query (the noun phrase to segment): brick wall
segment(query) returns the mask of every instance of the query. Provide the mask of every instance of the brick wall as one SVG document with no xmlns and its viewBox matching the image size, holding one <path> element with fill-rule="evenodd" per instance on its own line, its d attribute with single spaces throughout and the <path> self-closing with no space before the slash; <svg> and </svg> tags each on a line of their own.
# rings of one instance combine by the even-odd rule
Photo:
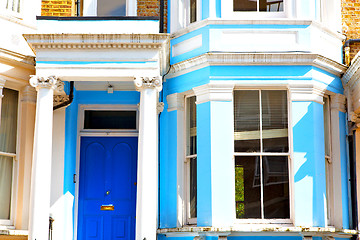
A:
<svg viewBox="0 0 360 240">
<path fill-rule="evenodd" d="M 75 16 L 75 0 L 42 0 L 41 16 L 60 16 L 62 17 Z"/>
<path fill-rule="evenodd" d="M 137 15 L 140 16 L 156 16 L 160 17 L 160 0 L 138 0 L 137 3 Z M 167 32 L 167 0 L 164 0 L 164 32 Z"/>
<path fill-rule="evenodd" d="M 347 39 L 353 39 L 360 38 L 360 0 L 343 0 L 341 1 L 342 7 L 342 25 L 343 33 L 347 35 Z M 356 55 L 359 50 L 360 52 L 360 43 L 354 43 L 350 45 L 350 57 L 351 59 Z"/>
</svg>

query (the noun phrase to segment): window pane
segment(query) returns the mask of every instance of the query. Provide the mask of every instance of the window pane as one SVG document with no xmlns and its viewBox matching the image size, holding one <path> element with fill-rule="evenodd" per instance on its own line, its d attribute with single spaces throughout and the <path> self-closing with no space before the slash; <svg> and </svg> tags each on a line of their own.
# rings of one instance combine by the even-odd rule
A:
<svg viewBox="0 0 360 240">
<path fill-rule="evenodd" d="M 253 91 L 251 90 L 247 91 L 242 90 L 234 92 L 234 128 L 235 152 L 260 152 L 260 116 L 259 95 L 259 91 Z"/>
<path fill-rule="evenodd" d="M 190 161 L 190 218 L 196 218 L 197 216 L 197 158 L 191 158 Z"/>
<path fill-rule="evenodd" d="M 0 156 L 0 208 L 0 219 L 10 219 L 11 194 L 12 182 L 13 160 L 13 158 L 11 157 L 4 156 Z"/>
<path fill-rule="evenodd" d="M 97 3 L 97 16 L 126 16 L 126 0 L 98 0 Z"/>
<path fill-rule="evenodd" d="M 283 0 L 259 0 L 259 10 L 262 12 L 282 12 L 283 10 Z"/>
<path fill-rule="evenodd" d="M 257 11 L 257 0 L 233 0 L 234 7 L 234 11 Z"/>
<path fill-rule="evenodd" d="M 330 148 L 331 150 L 330 143 L 330 112 L 329 99 L 328 97 L 324 97 L 323 101 L 324 101 L 323 109 L 324 119 L 324 134 L 325 152 L 325 156 L 331 157 L 330 156 Z"/>
<path fill-rule="evenodd" d="M 259 157 L 255 156 L 246 156 L 242 157 L 236 157 L 235 162 L 235 190 L 236 212 L 236 218 L 261 218 L 261 197 L 260 193 L 261 189 L 260 182 L 260 172 Z"/>
<path fill-rule="evenodd" d="M 264 208 L 264 217 L 268 219 L 275 218 L 290 218 L 289 203 L 289 187 L 288 164 L 288 156 L 263 156 L 263 168 Z"/>
<path fill-rule="evenodd" d="M 192 23 L 196 21 L 196 16 L 197 8 L 196 1 L 198 0 L 190 0 L 190 23 Z"/>
<path fill-rule="evenodd" d="M 262 127 L 263 149 L 264 152 L 288 152 L 288 122 L 287 99 L 287 91 L 266 90 L 261 92 L 262 106 Z"/>
<path fill-rule="evenodd" d="M 188 126 L 188 149 L 187 153 L 188 155 L 192 155 L 196 154 L 197 148 L 197 142 L 196 144 L 197 138 L 197 131 L 196 112 L 196 97 L 194 96 L 187 99 L 188 122 L 187 124 Z"/>
<path fill-rule="evenodd" d="M 86 110 L 85 113 L 84 125 L 84 129 L 136 129 L 136 111 L 104 111 L 90 110 Z"/>
<path fill-rule="evenodd" d="M 4 97 L 2 99 L 1 117 L 0 128 L 0 151 L 11 153 L 16 153 L 16 147 L 17 125 L 18 101 L 18 92 L 16 91 L 4 88 L 3 93 Z"/>
</svg>

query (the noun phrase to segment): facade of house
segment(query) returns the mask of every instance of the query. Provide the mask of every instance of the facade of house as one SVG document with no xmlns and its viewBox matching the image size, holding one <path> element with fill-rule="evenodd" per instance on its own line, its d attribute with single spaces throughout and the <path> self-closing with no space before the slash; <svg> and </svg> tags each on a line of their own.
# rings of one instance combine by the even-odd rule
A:
<svg viewBox="0 0 360 240">
<path fill-rule="evenodd" d="M 356 134 L 353 125 L 349 125 L 358 111 L 357 60 L 356 56 L 349 68 L 343 63 L 342 9 L 340 0 L 301 1 L 297 0 L 216 0 L 120 1 L 94 0 L 72 1 L 1 1 L 0 26 L 7 26 L 0 38 L 0 81 L 2 88 L 0 135 L 0 230 L 11 237 L 35 240 L 102 239 L 146 240 L 167 239 L 241 240 L 245 239 L 356 239 L 358 231 L 357 176 Z M 49 231 L 49 216 L 52 223 Z"/>
</svg>

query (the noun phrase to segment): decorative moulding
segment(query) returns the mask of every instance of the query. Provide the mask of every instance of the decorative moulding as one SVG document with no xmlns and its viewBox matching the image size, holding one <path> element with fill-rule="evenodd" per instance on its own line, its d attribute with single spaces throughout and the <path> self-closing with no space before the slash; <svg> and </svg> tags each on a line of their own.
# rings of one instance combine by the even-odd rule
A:
<svg viewBox="0 0 360 240">
<path fill-rule="evenodd" d="M 169 37 L 168 35 L 152 34 L 25 34 L 24 36 L 33 49 L 42 49 L 51 48 L 70 49 L 74 48 L 89 49 L 114 48 L 121 48 L 144 49 L 158 49 L 168 42 Z"/>
<path fill-rule="evenodd" d="M 184 94 L 178 93 L 173 93 L 175 94 L 168 95 L 166 98 L 168 107 L 167 110 L 169 112 L 176 110 L 184 111 Z"/>
<path fill-rule="evenodd" d="M 342 112 L 346 112 L 345 103 L 346 103 L 346 99 L 345 95 L 340 94 L 330 95 L 331 102 L 330 100 L 331 108 Z"/>
<path fill-rule="evenodd" d="M 4 61 L 12 65 L 19 66 L 29 69 L 34 69 L 35 63 L 35 58 L 36 57 L 23 55 L 9 50 L 3 49 L 0 48 L 0 62 L 3 61 Z"/>
<path fill-rule="evenodd" d="M 218 66 L 220 65 L 225 66 L 248 65 L 274 65 L 272 66 L 281 65 L 308 65 L 320 68 L 335 75 L 340 76 L 346 71 L 347 67 L 327 58 L 317 54 L 305 53 L 206 53 L 199 56 L 177 63 L 173 65 L 170 72 L 171 76 L 169 77 L 174 77 L 197 69 L 209 66 Z"/>
<path fill-rule="evenodd" d="M 143 77 L 141 76 L 139 77 L 135 77 L 134 80 L 135 87 L 137 91 L 141 91 L 142 89 L 149 88 L 153 88 L 160 92 L 162 89 L 162 80 L 161 76 L 153 76 L 151 77 L 147 76 Z"/>
<path fill-rule="evenodd" d="M 359 83 L 360 75 L 360 54 L 358 53 L 354 58 L 351 63 L 351 64 L 345 73 L 342 78 L 343 84 L 345 86 L 349 86 L 347 87 L 352 88 L 358 81 Z"/>
<path fill-rule="evenodd" d="M 316 83 L 305 83 L 307 84 L 301 83 L 292 83 L 289 85 L 291 96 L 291 100 L 294 101 L 311 101 L 323 104 L 323 98 L 326 92 L 326 86 L 315 82 Z"/>
<path fill-rule="evenodd" d="M 234 85 L 233 83 L 219 82 L 214 82 L 197 87 L 193 88 L 193 90 L 196 96 L 196 104 L 199 104 L 204 103 L 210 101 L 232 101 L 233 99 L 233 93 Z"/>
<path fill-rule="evenodd" d="M 36 99 L 37 95 L 36 91 L 32 86 L 28 85 L 25 85 L 21 90 L 21 97 L 20 101 L 23 102 L 27 102 L 36 103 Z"/>
</svg>

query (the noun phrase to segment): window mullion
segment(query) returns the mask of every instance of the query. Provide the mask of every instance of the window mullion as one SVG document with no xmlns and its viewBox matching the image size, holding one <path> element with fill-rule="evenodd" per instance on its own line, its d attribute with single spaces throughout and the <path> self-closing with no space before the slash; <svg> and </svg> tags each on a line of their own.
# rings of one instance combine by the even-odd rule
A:
<svg viewBox="0 0 360 240">
<path fill-rule="evenodd" d="M 263 163 L 262 156 L 259 156 L 260 160 L 260 184 L 261 190 L 260 188 L 261 204 L 261 218 L 264 219 L 264 195 L 263 176 Z M 260 128 L 260 151 L 262 154 L 263 150 L 262 131 L 262 101 L 261 90 L 259 90 L 259 104 Z M 259 2 L 258 3 L 259 5 Z"/>
</svg>

